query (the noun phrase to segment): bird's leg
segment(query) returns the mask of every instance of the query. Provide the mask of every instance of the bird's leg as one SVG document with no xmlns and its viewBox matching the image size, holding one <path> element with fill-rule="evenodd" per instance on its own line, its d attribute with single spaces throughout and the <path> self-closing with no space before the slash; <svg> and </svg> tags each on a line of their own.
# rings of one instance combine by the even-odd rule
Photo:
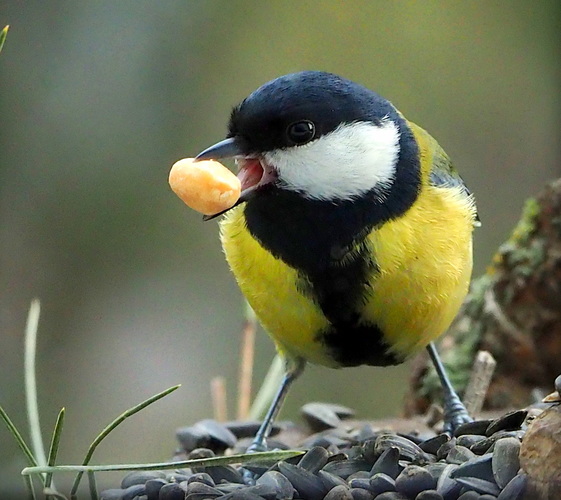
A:
<svg viewBox="0 0 561 500">
<path fill-rule="evenodd" d="M 247 453 L 267 451 L 267 439 L 271 431 L 273 423 L 281 408 L 290 387 L 303 371 L 306 362 L 301 358 L 287 361 L 286 370 L 283 379 L 271 404 L 257 433 L 251 444 L 247 449 Z M 255 474 L 248 469 L 244 469 L 242 473 L 245 483 L 251 485 L 255 484 Z"/>
<path fill-rule="evenodd" d="M 473 420 L 468 413 L 465 407 L 453 387 L 450 381 L 433 342 L 427 345 L 427 350 L 439 378 L 443 391 L 444 430 L 448 434 L 452 435 L 457 427 Z"/>
<path fill-rule="evenodd" d="M 299 357 L 295 359 L 287 361 L 286 371 L 282 381 L 273 400 L 253 441 L 246 451 L 251 452 L 259 452 L 268 450 L 266 441 L 271 431 L 273 423 L 281 408 L 287 395 L 289 389 L 292 384 L 300 375 L 303 371 L 305 366 L 305 361 Z"/>
</svg>

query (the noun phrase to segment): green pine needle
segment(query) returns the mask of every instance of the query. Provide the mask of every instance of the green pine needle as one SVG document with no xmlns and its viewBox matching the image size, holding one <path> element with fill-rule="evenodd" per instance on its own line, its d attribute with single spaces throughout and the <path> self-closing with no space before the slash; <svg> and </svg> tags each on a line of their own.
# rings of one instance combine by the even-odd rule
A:
<svg viewBox="0 0 561 500">
<path fill-rule="evenodd" d="M 59 445 L 63 427 L 65 414 L 65 408 L 63 407 L 60 411 L 57 418 L 54 428 L 49 450 L 49 452 L 47 464 L 50 466 L 54 466 L 56 462 L 56 458 L 58 453 Z M 47 473 L 45 480 L 45 487 L 50 489 L 52 481 L 52 473 Z"/>
<path fill-rule="evenodd" d="M 0 53 L 2 50 L 3 46 L 6 39 L 9 28 L 9 25 L 6 25 L 0 32 Z"/>
<path fill-rule="evenodd" d="M 92 500 L 98 500 L 99 496 L 98 495 L 97 485 L 95 477 L 95 473 L 92 471 L 88 471 L 89 488 L 90 494 Z"/>
<path fill-rule="evenodd" d="M 113 430 L 126 419 L 158 400 L 178 389 L 181 385 L 176 385 L 165 390 L 155 395 L 141 403 L 127 410 L 120 415 L 107 426 L 102 431 L 93 441 L 88 450 L 82 464 L 84 466 L 88 465 L 95 450 L 104 438 Z M 79 472 L 73 484 L 70 494 L 71 498 L 75 498 L 76 494 L 83 472 L 91 469 L 75 469 Z"/>
<path fill-rule="evenodd" d="M 9 431 L 12 435 L 16 441 L 23 453 L 26 457 L 28 462 L 31 466 L 37 466 L 38 464 L 31 450 L 12 421 L 7 414 L 4 409 L 0 406 L 0 417 L 4 422 Z"/>
</svg>

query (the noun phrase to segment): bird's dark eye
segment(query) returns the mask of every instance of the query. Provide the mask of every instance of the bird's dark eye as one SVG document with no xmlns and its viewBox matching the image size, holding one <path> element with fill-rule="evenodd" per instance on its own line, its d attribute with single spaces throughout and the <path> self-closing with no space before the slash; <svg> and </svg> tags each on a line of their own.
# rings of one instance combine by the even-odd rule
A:
<svg viewBox="0 0 561 500">
<path fill-rule="evenodd" d="M 313 122 L 306 120 L 295 122 L 289 125 L 286 132 L 289 142 L 295 145 L 302 145 L 307 143 L 313 139 L 315 135 L 315 126 Z"/>
</svg>

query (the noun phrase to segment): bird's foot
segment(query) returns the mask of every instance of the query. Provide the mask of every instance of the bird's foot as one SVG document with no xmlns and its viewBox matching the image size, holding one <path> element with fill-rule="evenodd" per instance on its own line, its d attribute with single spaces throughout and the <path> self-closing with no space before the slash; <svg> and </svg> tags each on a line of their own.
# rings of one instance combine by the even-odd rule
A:
<svg viewBox="0 0 561 500">
<path fill-rule="evenodd" d="M 444 403 L 444 426 L 443 431 L 452 436 L 458 427 L 466 423 L 472 422 L 473 418 L 469 414 L 464 405 L 457 395 L 453 394 L 447 398 Z"/>
<path fill-rule="evenodd" d="M 266 440 L 256 438 L 250 445 L 245 452 L 250 453 L 263 452 L 268 451 Z M 257 477 L 255 473 L 243 467 L 242 472 L 242 476 L 245 484 L 250 485 L 255 485 Z"/>
<path fill-rule="evenodd" d="M 245 452 L 249 453 L 262 452 L 268 451 L 266 440 L 259 440 L 255 439 L 250 445 Z"/>
</svg>

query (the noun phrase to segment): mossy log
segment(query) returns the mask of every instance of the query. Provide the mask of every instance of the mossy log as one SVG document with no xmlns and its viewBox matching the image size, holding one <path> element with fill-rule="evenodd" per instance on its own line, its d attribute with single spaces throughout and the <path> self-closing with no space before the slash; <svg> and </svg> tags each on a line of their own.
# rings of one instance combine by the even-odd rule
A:
<svg viewBox="0 0 561 500">
<path fill-rule="evenodd" d="M 501 245 L 484 275 L 474 280 L 469 294 L 460 313 L 448 333 L 439 343 L 439 349 L 454 385 L 461 394 L 465 390 L 477 351 L 488 350 L 497 361 L 496 371 L 486 396 L 484 409 L 499 409 L 526 406 L 535 399 L 535 389 L 551 392 L 554 378 L 561 373 L 561 178 L 548 184 L 538 196 L 527 200 L 521 218 L 509 239 Z M 407 415 L 424 414 L 432 401 L 440 401 L 440 386 L 425 354 L 414 359 L 410 388 L 405 410 Z"/>
</svg>

